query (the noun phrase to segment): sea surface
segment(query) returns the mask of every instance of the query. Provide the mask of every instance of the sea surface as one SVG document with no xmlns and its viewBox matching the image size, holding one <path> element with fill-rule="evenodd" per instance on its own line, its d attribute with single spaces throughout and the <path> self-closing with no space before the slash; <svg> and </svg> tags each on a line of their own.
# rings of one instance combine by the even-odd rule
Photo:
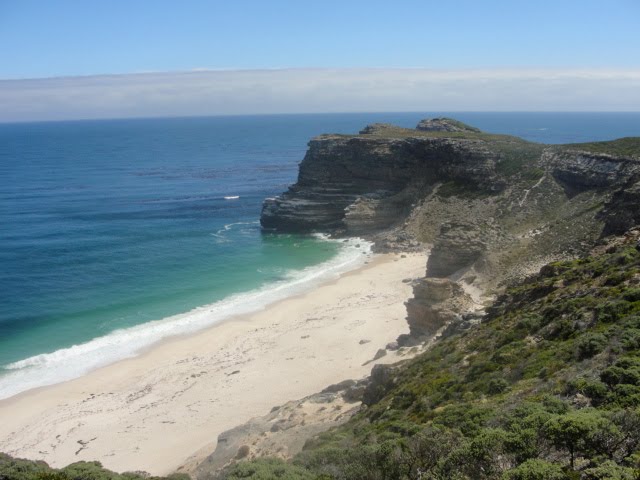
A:
<svg viewBox="0 0 640 480">
<path fill-rule="evenodd" d="M 78 377 L 90 370 L 133 355 L 165 337 L 196 331 L 235 314 L 255 311 L 272 302 L 303 291 L 324 280 L 363 264 L 371 246 L 356 239 L 344 243 L 317 236 L 263 234 L 258 226 L 262 199 L 279 194 L 294 181 L 309 138 L 322 133 L 355 133 L 368 123 L 385 122 L 412 127 L 422 118 L 447 115 L 491 132 L 514 134 L 532 141 L 551 143 L 583 142 L 640 135 L 640 113 L 461 113 L 430 112 L 219 117 L 84 121 L 41 123 L 0 124 L 0 399 L 33 388 Z"/>
</svg>

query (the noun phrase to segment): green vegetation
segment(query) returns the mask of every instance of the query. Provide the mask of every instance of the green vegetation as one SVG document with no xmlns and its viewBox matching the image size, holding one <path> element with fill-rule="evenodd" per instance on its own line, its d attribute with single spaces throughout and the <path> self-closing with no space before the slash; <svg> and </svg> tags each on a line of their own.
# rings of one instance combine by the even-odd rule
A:
<svg viewBox="0 0 640 480">
<path fill-rule="evenodd" d="M 289 466 L 279 463 L 289 477 L 233 473 L 263 466 L 261 462 L 251 462 L 226 473 L 224 478 L 302 478 L 358 480 L 383 479 L 502 479 L 506 480 L 603 479 L 640 479 L 640 250 L 628 243 L 595 256 L 547 265 L 536 278 L 511 288 L 493 305 L 483 323 L 472 330 L 438 341 L 431 350 L 395 370 L 395 381 L 369 406 L 344 425 L 310 440 Z"/>
<path fill-rule="evenodd" d="M 491 149 L 495 151 L 499 154 L 499 159 L 496 165 L 496 169 L 499 174 L 508 177 L 518 175 L 522 175 L 524 179 L 531 181 L 536 181 L 545 173 L 537 165 L 545 145 L 525 141 L 518 138 L 518 141 L 505 141 L 495 142 L 491 144 Z"/>
<path fill-rule="evenodd" d="M 561 148 L 565 148 L 613 155 L 620 156 L 624 156 L 634 158 L 640 158 L 638 154 L 640 150 L 640 137 L 626 137 L 611 141 L 595 142 L 562 145 Z"/>
<path fill-rule="evenodd" d="M 235 464 L 225 471 L 222 477 L 225 480 L 238 480 L 248 478 L 255 480 L 274 480 L 278 479 L 285 480 L 315 480 L 318 476 L 303 468 L 291 465 L 283 461 L 278 459 L 267 458 L 255 460 L 251 462 L 244 462 Z"/>
<path fill-rule="evenodd" d="M 423 131 L 392 126 L 385 126 L 371 135 L 384 138 L 448 138 L 474 140 L 484 142 L 490 150 L 498 154 L 497 165 L 497 172 L 502 175 L 507 176 L 521 175 L 528 180 L 537 180 L 545 173 L 536 165 L 546 145 L 530 142 L 514 136 L 487 133 L 453 120 L 448 121 L 468 130 L 456 132 L 436 131 Z"/>
<path fill-rule="evenodd" d="M 167 477 L 152 477 L 143 472 L 128 472 L 120 474 L 104 469 L 99 462 L 78 462 L 61 469 L 50 468 L 45 462 L 16 459 L 0 452 L 0 480 L 165 480 L 189 480 L 189 476 L 182 474 L 174 474 Z"/>
<path fill-rule="evenodd" d="M 450 181 L 445 183 L 444 183 L 438 188 L 437 193 L 440 197 L 447 198 L 455 196 L 455 197 L 469 199 L 476 199 L 489 196 L 491 193 L 476 187 L 475 185 L 454 181 Z"/>
</svg>

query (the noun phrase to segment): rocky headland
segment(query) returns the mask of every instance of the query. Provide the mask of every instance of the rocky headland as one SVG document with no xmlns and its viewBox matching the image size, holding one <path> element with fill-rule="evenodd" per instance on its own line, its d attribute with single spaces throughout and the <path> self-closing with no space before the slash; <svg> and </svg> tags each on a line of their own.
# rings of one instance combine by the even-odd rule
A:
<svg viewBox="0 0 640 480">
<path fill-rule="evenodd" d="M 427 278 L 445 278 L 459 282 L 461 291 L 476 292 L 476 303 L 488 302 L 506 286 L 530 276 L 547 263 L 584 254 L 603 236 L 622 233 L 640 222 L 640 138 L 628 138 L 607 142 L 564 145 L 544 145 L 505 135 L 489 134 L 451 118 L 423 119 L 414 130 L 386 124 L 368 125 L 356 135 L 322 135 L 311 140 L 308 151 L 300 165 L 299 180 L 280 196 L 265 201 L 260 222 L 264 228 L 285 232 L 329 232 L 336 236 L 362 236 L 374 240 L 378 251 L 431 250 L 425 273 Z M 423 286 L 426 280 L 414 286 L 415 298 L 408 305 L 408 319 L 413 332 L 433 333 L 443 326 L 438 318 L 430 328 L 417 327 L 435 316 L 426 313 L 424 305 L 435 302 L 425 294 L 433 288 Z"/>
<path fill-rule="evenodd" d="M 364 236 L 375 240 L 378 250 L 399 250 L 421 246 L 432 246 L 427 276 L 446 277 L 464 269 L 473 270 L 477 284 L 491 291 L 502 286 L 504 282 L 523 278 L 551 260 L 570 257 L 588 250 L 602 235 L 621 233 L 638 221 L 637 209 L 629 208 L 637 199 L 640 188 L 640 141 L 636 139 L 574 145 L 543 145 L 504 135 L 489 134 L 451 119 L 422 120 L 414 130 L 383 124 L 368 125 L 358 135 L 322 135 L 311 140 L 308 151 L 300 165 L 298 181 L 279 197 L 265 200 L 261 218 L 262 227 L 283 232 L 328 232 L 338 236 Z"/>
</svg>

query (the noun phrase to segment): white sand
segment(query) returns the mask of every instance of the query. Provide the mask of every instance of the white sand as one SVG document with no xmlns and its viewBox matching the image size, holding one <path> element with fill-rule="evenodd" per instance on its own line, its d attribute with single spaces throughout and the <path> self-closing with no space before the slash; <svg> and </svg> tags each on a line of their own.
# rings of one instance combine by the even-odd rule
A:
<svg viewBox="0 0 640 480">
<path fill-rule="evenodd" d="M 108 468 L 118 471 L 141 470 L 160 475 L 172 472 L 194 455 L 203 456 L 214 450 L 218 434 L 287 401 L 307 396 L 341 380 L 367 376 L 374 363 L 363 366 L 382 346 L 408 331 L 404 302 L 411 296 L 412 288 L 403 279 L 423 276 L 426 262 L 425 254 L 408 254 L 405 259 L 397 255 L 377 255 L 369 264 L 305 294 L 279 302 L 260 312 L 231 320 L 194 335 L 164 342 L 139 357 L 119 362 L 72 381 L 28 392 L 0 402 L 0 451 L 19 457 L 43 460 L 58 468 L 80 460 L 99 460 Z M 377 362 L 390 363 L 399 358 L 390 353 Z M 359 344 L 363 338 L 371 342 Z"/>
</svg>

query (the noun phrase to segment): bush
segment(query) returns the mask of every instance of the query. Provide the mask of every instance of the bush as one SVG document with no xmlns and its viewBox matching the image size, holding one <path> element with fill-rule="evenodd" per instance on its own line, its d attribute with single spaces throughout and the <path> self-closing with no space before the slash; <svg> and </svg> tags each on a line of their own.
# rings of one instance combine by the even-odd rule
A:
<svg viewBox="0 0 640 480">
<path fill-rule="evenodd" d="M 590 358 L 599 353 L 604 349 L 607 344 L 607 338 L 603 335 L 599 333 L 587 333 L 578 340 L 576 345 L 577 351 L 577 357 L 581 360 Z"/>
<path fill-rule="evenodd" d="M 628 357 L 620 359 L 612 366 L 602 371 L 600 376 L 602 381 L 610 387 L 620 384 L 626 384 L 640 386 L 640 359 Z"/>
<path fill-rule="evenodd" d="M 622 467 L 611 461 L 607 461 L 596 467 L 589 468 L 583 471 L 581 476 L 581 480 L 637 480 L 637 473 L 631 468 Z"/>
<path fill-rule="evenodd" d="M 221 480 L 238 480 L 242 479 L 263 480 L 272 480 L 276 479 L 287 480 L 315 480 L 317 477 L 304 468 L 289 464 L 279 459 L 268 458 L 245 462 L 241 462 L 233 465 L 222 472 L 218 478 Z"/>
<path fill-rule="evenodd" d="M 598 308 L 597 313 L 598 321 L 605 323 L 610 323 L 615 322 L 631 311 L 632 304 L 623 300 L 614 300 L 606 303 Z"/>
<path fill-rule="evenodd" d="M 598 406 L 606 401 L 609 390 L 605 384 L 599 381 L 582 378 L 579 378 L 569 384 L 569 394 L 577 392 L 582 394 L 589 398 L 594 406 Z"/>
<path fill-rule="evenodd" d="M 120 474 L 103 468 L 100 462 L 77 462 L 59 470 L 50 468 L 44 461 L 33 461 L 13 458 L 0 452 L 0 480 L 159 480 L 163 479 L 170 480 L 190 480 L 187 474 L 174 474 L 167 477 L 151 477 L 147 474 L 134 472 L 127 472 Z"/>
<path fill-rule="evenodd" d="M 502 393 L 509 387 L 509 383 L 504 379 L 500 378 L 498 379 L 492 379 L 488 382 L 487 387 L 487 391 L 490 395 L 494 395 Z"/>
<path fill-rule="evenodd" d="M 635 350 L 640 349 L 640 329 L 636 328 L 625 329 L 622 334 L 620 340 L 622 347 L 626 350 Z"/>
<path fill-rule="evenodd" d="M 442 471 L 444 478 L 450 478 L 461 473 L 465 478 L 484 479 L 494 478 L 501 473 L 504 468 L 505 462 L 511 462 L 505 458 L 510 456 L 505 447 L 508 441 L 509 434 L 501 429 L 487 429 L 482 430 L 472 439 L 468 439 L 449 454 L 443 463 Z"/>
<path fill-rule="evenodd" d="M 505 480 L 563 480 L 568 478 L 564 473 L 560 465 L 554 463 L 550 463 L 539 459 L 531 459 L 521 464 L 517 467 L 506 472 L 505 473 L 502 478 Z"/>
</svg>

